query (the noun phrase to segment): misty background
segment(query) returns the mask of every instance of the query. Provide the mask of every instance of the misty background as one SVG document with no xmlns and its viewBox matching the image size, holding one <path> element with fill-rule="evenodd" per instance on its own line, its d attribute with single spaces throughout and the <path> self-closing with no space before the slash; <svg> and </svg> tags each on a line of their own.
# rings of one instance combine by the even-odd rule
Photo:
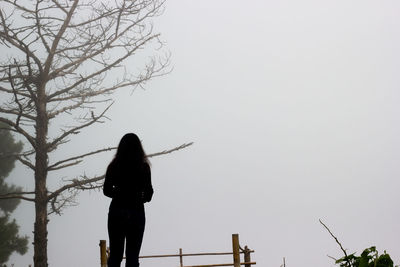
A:
<svg viewBox="0 0 400 267">
<path fill-rule="evenodd" d="M 284 256 L 288 267 L 334 266 L 333 260 L 326 256 L 343 257 L 340 248 L 318 222 L 319 217 L 327 224 L 350 254 L 374 245 L 382 253 L 386 249 L 396 264 L 400 263 L 399 195 L 400 151 L 399 133 L 400 93 L 400 1 L 345 1 L 289 0 L 285 1 L 167 0 L 164 14 L 153 22 L 172 55 L 173 72 L 147 84 L 145 89 L 127 90 L 114 95 L 115 102 L 107 115 L 111 120 L 84 130 L 57 152 L 69 156 L 104 147 L 116 146 L 124 133 L 134 132 L 139 135 L 148 154 L 194 141 L 194 145 L 184 150 L 152 159 L 152 179 L 155 192 L 152 202 L 146 205 L 147 222 L 141 255 L 177 253 L 180 247 L 186 253 L 231 251 L 231 233 L 239 233 L 241 245 L 256 250 L 252 257 L 258 266 L 279 267 Z M 110 200 L 99 191 L 82 192 L 76 199 L 78 206 L 65 209 L 62 216 L 51 215 L 49 226 L 49 265 L 60 267 L 83 266 L 100 266 L 98 240 L 107 238 L 107 213 Z M 60 185 L 59 178 L 83 174 L 103 174 L 113 156 L 111 152 L 94 157 L 69 172 L 49 177 L 49 184 Z M 21 226 L 20 233 L 29 235 L 32 243 L 34 208 L 32 204 L 23 202 L 13 215 Z M 28 189 L 34 185 L 32 173 L 19 164 L 7 180 Z M 231 258 L 200 257 L 183 259 L 185 264 L 229 263 Z M 141 260 L 141 267 L 179 266 L 177 259 Z M 8 262 L 23 267 L 32 263 L 33 248 L 25 256 L 15 255 Z M 128 64 L 138 64 L 134 57 Z"/>
</svg>

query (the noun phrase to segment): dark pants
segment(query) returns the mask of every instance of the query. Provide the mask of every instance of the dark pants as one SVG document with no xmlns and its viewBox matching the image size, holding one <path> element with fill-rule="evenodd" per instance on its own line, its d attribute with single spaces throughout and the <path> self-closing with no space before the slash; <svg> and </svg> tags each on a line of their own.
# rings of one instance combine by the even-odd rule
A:
<svg viewBox="0 0 400 267">
<path fill-rule="evenodd" d="M 126 249 L 125 253 L 126 259 L 125 267 L 138 267 L 139 263 L 138 259 L 142 241 L 145 225 L 145 214 L 143 205 L 139 205 L 135 207 L 126 208 L 122 208 L 115 205 L 111 205 L 108 216 L 108 229 L 110 245 L 110 256 L 108 260 L 108 267 L 120 267 L 123 256 L 125 240 L 126 242 Z"/>
</svg>

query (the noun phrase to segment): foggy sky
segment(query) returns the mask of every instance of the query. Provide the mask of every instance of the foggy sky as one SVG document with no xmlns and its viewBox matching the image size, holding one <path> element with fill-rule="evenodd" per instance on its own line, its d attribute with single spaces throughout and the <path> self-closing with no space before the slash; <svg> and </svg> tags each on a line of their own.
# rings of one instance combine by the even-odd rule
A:
<svg viewBox="0 0 400 267">
<path fill-rule="evenodd" d="M 153 201 L 146 205 L 147 223 L 141 255 L 176 253 L 181 248 L 186 252 L 223 252 L 231 250 L 231 233 L 239 233 L 241 246 L 247 245 L 256 251 L 252 256 L 258 266 L 279 267 L 284 256 L 288 267 L 335 266 L 328 255 L 338 258 L 343 256 L 339 247 L 318 222 L 319 217 L 329 226 L 349 252 L 361 253 L 363 249 L 375 245 L 379 252 L 388 251 L 396 265 L 400 263 L 399 239 L 400 131 L 399 121 L 400 79 L 400 3 L 396 1 L 320 1 L 314 0 L 288 1 L 167 0 L 165 13 L 155 21 L 155 29 L 160 32 L 172 57 L 173 73 L 146 84 L 146 90 L 126 91 L 115 94 L 115 102 L 108 115 L 112 120 L 85 130 L 62 149 L 66 156 L 78 154 L 83 151 L 116 145 L 125 132 L 136 132 L 143 141 L 146 152 L 151 153 L 193 141 L 193 146 L 170 155 L 152 159 L 152 178 L 155 191 Z M 99 190 L 82 194 L 77 198 L 78 206 L 66 209 L 63 215 L 49 217 L 49 264 L 56 267 L 99 266 L 99 239 L 107 239 L 106 219 L 109 201 Z M 65 175 L 103 174 L 114 153 L 92 158 L 71 172 L 50 178 L 49 184 L 56 185 Z M 15 214 L 23 233 L 32 236 L 34 212 L 32 204 L 22 203 Z M 33 184 L 31 174 L 20 165 L 8 180 L 27 187 Z M 145 260 L 140 265 L 144 267 L 179 266 L 179 260 Z M 185 259 L 185 264 L 207 264 L 232 261 L 230 258 L 205 258 Z M 25 267 L 32 263 L 33 248 L 24 256 L 14 255 L 9 262 Z"/>
</svg>

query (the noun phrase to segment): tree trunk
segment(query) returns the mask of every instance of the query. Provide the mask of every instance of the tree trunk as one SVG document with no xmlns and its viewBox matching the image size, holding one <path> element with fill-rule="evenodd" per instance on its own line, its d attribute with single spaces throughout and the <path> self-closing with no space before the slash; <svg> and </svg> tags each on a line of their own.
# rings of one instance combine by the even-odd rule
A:
<svg viewBox="0 0 400 267">
<path fill-rule="evenodd" d="M 35 204 L 36 216 L 35 220 L 34 229 L 34 267 L 48 267 L 47 258 L 47 226 L 48 222 L 47 213 L 47 201 L 43 200 L 39 201 L 38 196 Z M 37 196 L 40 195 L 37 192 Z"/>
<path fill-rule="evenodd" d="M 47 187 L 46 183 L 48 170 L 48 151 L 46 139 L 47 139 L 48 124 L 48 120 L 46 108 L 46 98 L 44 86 L 38 92 L 38 96 L 36 106 L 37 111 L 36 126 L 36 141 L 35 178 L 35 213 L 34 236 L 34 267 L 48 267 L 47 248 L 47 235 L 48 215 L 47 211 L 48 195 Z"/>
</svg>

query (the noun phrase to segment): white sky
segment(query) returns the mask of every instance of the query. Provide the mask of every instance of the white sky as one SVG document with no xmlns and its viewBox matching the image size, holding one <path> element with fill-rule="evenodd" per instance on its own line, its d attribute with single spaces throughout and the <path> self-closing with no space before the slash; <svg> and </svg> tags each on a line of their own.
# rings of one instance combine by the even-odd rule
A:
<svg viewBox="0 0 400 267">
<path fill-rule="evenodd" d="M 116 145 L 124 133 L 134 131 L 142 138 L 147 153 L 155 152 L 192 141 L 196 144 L 185 150 L 152 160 L 152 171 L 155 193 L 153 201 L 147 205 L 147 224 L 141 255 L 176 253 L 181 248 L 186 252 L 223 252 L 231 250 L 231 233 L 239 233 L 242 246 L 247 245 L 256 251 L 253 257 L 258 266 L 279 267 L 284 256 L 288 267 L 333 266 L 333 262 L 326 254 L 339 258 L 343 255 L 338 246 L 318 222 L 319 217 L 330 227 L 350 253 L 375 245 L 380 252 L 387 251 L 396 263 L 400 264 L 399 192 L 400 156 L 399 91 L 400 77 L 400 1 L 346 0 L 259 1 L 213 0 L 168 0 L 165 13 L 154 23 L 172 54 L 173 72 L 148 84 L 145 91 L 139 90 L 115 95 L 116 102 L 109 114 L 112 121 L 88 129 L 63 148 L 66 155 L 74 155 L 86 150 Z M 100 191 L 80 194 L 78 207 L 67 208 L 62 216 L 51 216 L 49 226 L 49 266 L 63 267 L 99 266 L 99 239 L 107 239 L 106 220 L 109 201 Z M 112 157 L 112 152 L 91 160 L 72 173 L 102 174 Z M 15 214 L 23 233 L 30 235 L 33 229 L 33 205 L 22 203 Z M 9 179 L 21 184 L 32 184 L 30 174 L 18 168 Z M 32 262 L 33 248 L 24 256 L 14 255 L 9 263 L 26 267 Z M 179 266 L 179 259 L 168 261 L 142 260 L 142 267 Z M 205 264 L 231 261 L 231 259 L 206 258 L 184 259 L 187 264 Z"/>
</svg>

